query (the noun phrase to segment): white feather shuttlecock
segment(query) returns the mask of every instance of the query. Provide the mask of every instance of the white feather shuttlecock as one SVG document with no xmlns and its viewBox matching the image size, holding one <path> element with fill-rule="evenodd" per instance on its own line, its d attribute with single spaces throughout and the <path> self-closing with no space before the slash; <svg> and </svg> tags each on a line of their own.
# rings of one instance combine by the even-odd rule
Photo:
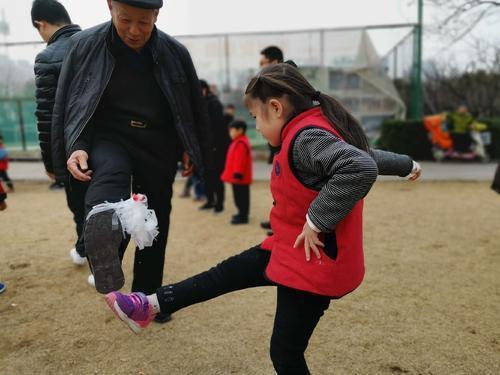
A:
<svg viewBox="0 0 500 375">
<path fill-rule="evenodd" d="M 158 234 L 158 222 L 154 210 L 148 209 L 147 200 L 147 196 L 140 194 L 136 194 L 127 200 L 114 203 L 106 202 L 93 207 L 86 219 L 98 213 L 110 210 L 114 210 L 113 222 L 117 218 L 120 222 L 123 232 L 129 234 L 134 241 L 137 247 L 141 250 L 152 245 L 154 240 Z"/>
</svg>

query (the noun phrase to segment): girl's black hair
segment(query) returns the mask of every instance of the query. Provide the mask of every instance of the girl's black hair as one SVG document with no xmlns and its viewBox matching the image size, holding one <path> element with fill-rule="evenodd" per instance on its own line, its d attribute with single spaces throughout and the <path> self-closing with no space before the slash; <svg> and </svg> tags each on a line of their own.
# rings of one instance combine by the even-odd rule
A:
<svg viewBox="0 0 500 375">
<path fill-rule="evenodd" d="M 359 123 L 337 100 L 332 97 L 315 90 L 311 85 L 303 76 L 296 67 L 289 63 L 281 63 L 263 68 L 259 74 L 250 81 L 245 92 L 246 95 L 254 99 L 258 99 L 264 103 L 271 98 L 281 98 L 286 96 L 293 108 L 295 113 L 301 113 L 313 107 L 315 101 L 319 102 L 320 107 L 323 114 L 329 121 L 331 125 L 347 143 L 351 144 L 364 151 L 369 151 L 368 141 L 363 129 Z"/>
</svg>

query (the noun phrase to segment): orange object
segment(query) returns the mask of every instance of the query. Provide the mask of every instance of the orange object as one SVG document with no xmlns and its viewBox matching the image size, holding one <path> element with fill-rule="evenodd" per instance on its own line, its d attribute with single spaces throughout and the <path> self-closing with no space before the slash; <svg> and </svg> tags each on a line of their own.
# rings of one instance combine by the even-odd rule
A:
<svg viewBox="0 0 500 375">
<path fill-rule="evenodd" d="M 445 117 L 442 113 L 438 115 L 428 116 L 424 117 L 424 125 L 427 130 L 430 134 L 431 138 L 431 144 L 435 145 L 444 150 L 450 150 L 453 145 L 451 137 L 447 131 L 443 130 L 442 125 L 443 121 Z"/>
</svg>

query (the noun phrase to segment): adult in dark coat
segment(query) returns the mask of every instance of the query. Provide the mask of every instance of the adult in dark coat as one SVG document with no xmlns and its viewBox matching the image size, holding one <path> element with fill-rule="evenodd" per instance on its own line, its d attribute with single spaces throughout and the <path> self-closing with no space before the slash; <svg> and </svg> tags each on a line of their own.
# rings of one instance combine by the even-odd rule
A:
<svg viewBox="0 0 500 375">
<path fill-rule="evenodd" d="M 72 213 L 76 225 L 77 239 L 81 238 L 84 219 L 84 198 L 86 189 L 86 185 L 76 182 L 70 185 L 66 179 L 55 179 L 52 155 L 51 129 L 53 110 L 58 80 L 63 60 L 68 48 L 69 38 L 81 30 L 79 26 L 72 24 L 69 15 L 63 5 L 55 0 L 35 0 L 32 5 L 31 16 L 33 25 L 38 31 L 43 41 L 47 43 L 47 47 L 36 56 L 34 69 L 36 88 L 36 109 L 37 125 L 42 158 L 47 175 L 54 181 L 53 187 L 61 186 L 65 188 L 67 203 Z M 75 248 L 70 250 L 70 254 L 75 264 L 82 265 L 86 263 L 83 241 L 76 241 Z"/>
<path fill-rule="evenodd" d="M 202 210 L 208 210 L 213 209 L 215 213 L 219 213 L 223 211 L 224 207 L 225 190 L 224 185 L 220 177 L 224 169 L 227 151 L 231 142 L 228 129 L 224 121 L 223 107 L 217 96 L 212 93 L 209 86 L 206 81 L 200 80 L 202 95 L 206 100 L 209 118 L 209 131 L 212 139 L 211 162 L 207 175 L 207 180 L 205 184 L 205 188 L 207 197 L 207 202 L 199 208 Z"/>
<path fill-rule="evenodd" d="M 208 118 L 197 75 L 187 49 L 178 42 L 154 27 L 163 0 L 107 0 L 113 20 L 76 34 L 71 40 L 71 46 L 63 65 L 56 97 L 53 124 L 54 165 L 56 174 L 62 176 L 66 175 L 66 165 L 73 178 L 89 184 L 86 199 L 86 211 L 103 202 L 118 202 L 129 198 L 132 191 L 147 195 L 149 206 L 157 213 L 159 233 L 153 245 L 135 253 L 133 290 L 152 294 L 162 284 L 165 252 L 171 207 L 172 186 L 177 168 L 177 163 L 182 157 L 185 175 L 192 173 L 194 163 L 200 174 L 204 174 L 202 162 L 207 156 Z M 123 241 L 121 224 L 114 219 L 112 211 L 104 211 L 87 218 L 84 234 L 86 251 L 94 272 L 96 288 L 101 294 L 120 289 L 125 282 L 120 262 L 127 240 Z M 167 321 L 167 316 L 158 320 Z"/>
</svg>

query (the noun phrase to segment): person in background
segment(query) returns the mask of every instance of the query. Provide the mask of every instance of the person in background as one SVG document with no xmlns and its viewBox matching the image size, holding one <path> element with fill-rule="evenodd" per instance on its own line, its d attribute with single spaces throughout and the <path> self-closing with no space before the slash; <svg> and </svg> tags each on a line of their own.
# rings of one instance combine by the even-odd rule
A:
<svg viewBox="0 0 500 375">
<path fill-rule="evenodd" d="M 2 183 L 0 181 L 0 211 L 4 211 L 7 207 L 6 203 L 5 203 L 7 196 L 6 192 L 4 191 Z M 0 294 L 4 292 L 6 289 L 6 287 L 5 283 L 1 282 L 0 283 Z"/>
<path fill-rule="evenodd" d="M 246 136 L 247 124 L 241 120 L 235 120 L 230 125 L 229 133 L 232 141 L 227 154 L 226 164 L 221 177 L 222 181 L 232 184 L 234 201 L 238 211 L 232 218 L 231 224 L 235 225 L 248 223 L 250 200 L 250 185 L 252 182 L 252 161 L 251 146 L 248 137 Z"/>
<path fill-rule="evenodd" d="M 471 113 L 470 114 L 466 105 L 460 105 L 456 111 L 449 113 L 447 117 L 448 127 L 453 143 L 453 150 L 459 154 L 466 154 L 471 152 L 472 138 L 470 133 L 471 131 L 471 126 L 474 122 L 474 118 Z"/>
<path fill-rule="evenodd" d="M 260 52 L 261 56 L 259 64 L 261 68 L 263 68 L 269 65 L 273 65 L 281 63 L 283 63 L 284 59 L 284 55 L 282 50 L 279 47 L 275 46 L 269 46 L 265 48 Z"/>
<path fill-rule="evenodd" d="M 6 201 L 7 197 L 7 194 L 4 189 L 3 186 L 2 182 L 0 180 L 0 211 L 4 211 L 7 207 Z"/>
<path fill-rule="evenodd" d="M 229 125 L 234 121 L 236 112 L 236 109 L 234 105 L 234 104 L 229 103 L 231 104 L 226 104 L 224 108 L 223 120 L 224 126 L 227 131 L 229 130 Z"/>
<path fill-rule="evenodd" d="M 200 86 L 202 91 L 202 95 L 206 102 L 209 118 L 209 130 L 212 148 L 211 150 L 209 168 L 207 175 L 207 179 L 205 186 L 207 201 L 204 205 L 200 207 L 200 210 L 214 210 L 214 213 L 221 213 L 224 209 L 225 190 L 224 185 L 220 178 L 221 174 L 224 170 L 226 155 L 230 142 L 229 134 L 227 127 L 224 123 L 223 107 L 217 96 L 211 91 L 211 88 L 205 80 L 200 80 Z"/>
<path fill-rule="evenodd" d="M 9 167 L 9 160 L 8 153 L 4 146 L 3 140 L 3 136 L 0 136 L 0 184 L 2 180 L 3 181 L 5 182 L 10 192 L 14 192 L 14 185 L 7 172 Z"/>
<path fill-rule="evenodd" d="M 276 46 L 268 46 L 261 51 L 261 56 L 259 64 L 261 68 L 272 65 L 283 63 L 284 59 L 284 55 L 282 50 Z M 267 159 L 268 164 L 273 164 L 274 155 L 278 152 L 279 148 L 271 146 L 268 142 L 269 152 L 268 161 Z M 260 223 L 261 228 L 268 230 L 268 235 L 272 234 L 270 221 L 264 221 Z"/>
<path fill-rule="evenodd" d="M 491 188 L 496 192 L 500 194 L 500 162 L 497 167 L 493 182 Z"/>
<path fill-rule="evenodd" d="M 56 179 L 53 165 L 51 132 L 53 110 L 59 75 L 61 70 L 62 63 L 67 51 L 70 37 L 82 30 L 78 25 L 73 24 L 67 11 L 62 4 L 55 0 L 36 0 L 32 2 L 31 14 L 32 24 L 36 28 L 47 47 L 36 56 L 34 69 L 36 89 L 36 111 L 38 135 L 42 157 L 46 173 L 53 182 L 51 190 L 61 188 L 65 189 L 67 204 L 72 213 L 76 228 L 77 240 L 74 247 L 70 251 L 70 256 L 74 264 L 81 266 L 87 263 L 82 235 L 85 209 L 84 200 L 87 185 L 74 180 L 70 185 L 68 179 Z"/>
</svg>

